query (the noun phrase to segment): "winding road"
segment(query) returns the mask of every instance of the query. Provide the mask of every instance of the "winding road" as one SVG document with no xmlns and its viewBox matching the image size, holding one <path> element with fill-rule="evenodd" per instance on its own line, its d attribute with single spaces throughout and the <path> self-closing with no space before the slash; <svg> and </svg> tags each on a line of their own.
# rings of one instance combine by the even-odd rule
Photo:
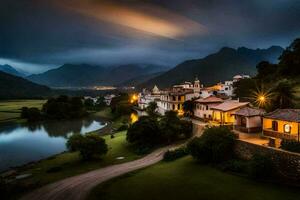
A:
<svg viewBox="0 0 300 200">
<path fill-rule="evenodd" d="M 127 173 L 139 169 L 155 164 L 163 159 L 163 154 L 171 147 L 166 147 L 157 150 L 140 159 L 133 161 L 121 164 L 113 165 L 96 170 L 83 174 L 71 177 L 51 184 L 47 185 L 32 192 L 24 196 L 21 200 L 84 200 L 87 196 L 91 189 L 101 183 L 113 178 Z"/>
</svg>

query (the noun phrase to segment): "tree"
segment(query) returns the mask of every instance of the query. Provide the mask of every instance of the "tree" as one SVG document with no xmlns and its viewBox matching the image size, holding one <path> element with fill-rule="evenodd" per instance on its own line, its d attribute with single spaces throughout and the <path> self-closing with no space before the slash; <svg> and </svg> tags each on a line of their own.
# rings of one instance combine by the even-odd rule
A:
<svg viewBox="0 0 300 200">
<path fill-rule="evenodd" d="M 189 152 L 193 157 L 199 161 L 206 163 L 219 163 L 229 159 L 233 156 L 233 150 L 235 142 L 236 137 L 233 132 L 232 132 L 226 127 L 213 127 L 211 128 L 205 129 L 202 136 L 200 137 L 195 138 L 190 142 L 189 142 L 187 147 Z"/>
<path fill-rule="evenodd" d="M 280 57 L 279 60 L 280 60 L 279 64 L 280 72 L 281 75 L 289 77 L 299 77 L 300 73 L 300 38 L 296 38 L 292 43 L 283 53 Z"/>
<path fill-rule="evenodd" d="M 279 78 L 277 76 L 279 68 L 278 65 L 269 63 L 270 62 L 264 61 L 258 64 L 256 68 L 258 73 L 256 77 L 258 79 L 262 82 L 266 82 L 268 83 L 273 81 Z"/>
<path fill-rule="evenodd" d="M 195 104 L 193 100 L 188 100 L 184 102 L 183 105 L 183 109 L 185 116 L 190 117 L 191 117 L 195 114 L 194 113 Z"/>
<path fill-rule="evenodd" d="M 66 145 L 69 150 L 69 151 L 73 152 L 79 150 L 80 144 L 81 146 L 83 139 L 84 141 L 84 136 L 80 134 L 73 134 L 67 141 Z"/>
<path fill-rule="evenodd" d="M 282 108 L 280 109 L 288 108 L 292 108 L 295 106 L 295 102 L 296 96 L 295 98 L 295 93 L 293 85 L 290 81 L 286 80 L 282 80 L 273 88 L 272 92 L 274 96 L 272 103 L 272 106 L 273 110 L 277 108 Z"/>
<path fill-rule="evenodd" d="M 84 160 L 89 160 L 97 156 L 101 156 L 107 153 L 108 149 L 107 144 L 106 144 L 104 139 L 97 134 L 93 133 L 82 136 L 83 135 L 73 135 L 69 138 L 67 142 L 67 146 L 70 151 L 79 151 L 81 155 Z"/>
<path fill-rule="evenodd" d="M 175 141 L 179 139 L 180 132 L 181 128 L 181 125 L 179 117 L 177 116 L 177 112 L 173 111 L 167 111 L 164 116 L 163 116 L 159 122 L 159 124 L 160 130 L 162 134 L 162 138 L 165 142 L 170 143 Z"/>
<path fill-rule="evenodd" d="M 139 118 L 139 120 L 129 126 L 127 133 L 127 138 L 126 138 L 128 142 L 140 148 L 151 148 L 160 143 L 160 129 L 159 129 L 157 120 L 148 116 L 143 116 Z"/>
<path fill-rule="evenodd" d="M 43 119 L 43 117 L 39 109 L 34 107 L 30 108 L 26 107 L 22 107 L 21 112 L 21 118 L 27 119 L 30 122 L 35 122 Z"/>
<path fill-rule="evenodd" d="M 234 83 L 233 88 L 234 86 L 234 92 L 236 97 L 243 100 L 247 100 L 251 99 L 251 96 L 253 96 L 253 91 L 255 91 L 257 87 L 257 83 L 255 79 L 243 79 L 239 81 Z"/>
<path fill-rule="evenodd" d="M 146 107 L 146 111 L 149 116 L 156 117 L 157 115 L 157 109 L 158 107 L 156 102 L 150 102 L 147 108 Z"/>
</svg>

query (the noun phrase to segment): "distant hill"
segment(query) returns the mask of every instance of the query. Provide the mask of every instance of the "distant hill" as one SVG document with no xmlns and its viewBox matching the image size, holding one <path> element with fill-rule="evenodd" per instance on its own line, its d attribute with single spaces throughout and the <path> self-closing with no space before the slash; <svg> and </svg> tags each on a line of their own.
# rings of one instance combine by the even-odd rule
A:
<svg viewBox="0 0 300 200">
<path fill-rule="evenodd" d="M 36 97 L 47 96 L 51 94 L 51 89 L 45 86 L 39 85 L 31 82 L 23 78 L 16 76 L 0 71 L 0 99 L 8 99 L 27 98 L 31 98 Z"/>
<path fill-rule="evenodd" d="M 10 74 L 17 76 L 24 77 L 22 76 L 26 76 L 24 74 L 16 70 L 16 69 L 9 65 L 5 64 L 6 65 L 0 65 L 0 71 Z"/>
<path fill-rule="evenodd" d="M 283 48 L 277 46 L 273 46 L 267 49 L 258 49 L 254 50 L 243 47 L 236 49 L 225 47 L 218 52 L 201 59 L 189 60 L 182 63 L 178 65 L 174 68 L 159 76 L 153 78 L 139 85 L 139 88 L 147 87 L 149 88 L 157 85 L 162 88 L 167 87 L 182 82 L 186 80 L 193 80 L 197 76 L 201 82 L 203 84 L 207 85 L 214 84 L 221 81 L 227 80 L 231 80 L 234 75 L 238 74 L 242 74 L 255 75 L 256 71 L 256 66 L 259 62 L 264 61 L 276 62 L 283 51 Z"/>
<path fill-rule="evenodd" d="M 139 76 L 126 81 L 119 84 L 121 86 L 137 86 L 153 78 L 161 75 L 166 72 L 155 72 L 157 73 L 153 73 Z"/>
<path fill-rule="evenodd" d="M 108 67 L 95 66 L 86 64 L 66 64 L 58 68 L 53 69 L 41 74 L 33 75 L 28 76 L 27 79 L 37 83 L 53 87 L 78 87 L 83 86 L 106 85 L 119 85 L 127 81 L 141 76 L 158 72 L 166 70 L 166 68 L 161 66 L 153 65 L 146 65 L 132 64 L 124 65 L 113 67 L 108 68 Z"/>
</svg>

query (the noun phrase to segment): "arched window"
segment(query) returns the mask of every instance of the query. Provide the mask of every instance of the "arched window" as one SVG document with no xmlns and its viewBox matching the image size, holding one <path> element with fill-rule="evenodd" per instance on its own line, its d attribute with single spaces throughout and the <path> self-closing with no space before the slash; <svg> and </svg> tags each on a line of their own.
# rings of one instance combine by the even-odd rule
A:
<svg viewBox="0 0 300 200">
<path fill-rule="evenodd" d="M 274 131 L 278 131 L 278 122 L 276 121 L 272 121 L 272 130 Z"/>
<path fill-rule="evenodd" d="M 287 133 L 291 133 L 291 129 L 292 129 L 291 125 L 287 124 L 285 124 L 284 127 L 284 132 Z"/>
</svg>

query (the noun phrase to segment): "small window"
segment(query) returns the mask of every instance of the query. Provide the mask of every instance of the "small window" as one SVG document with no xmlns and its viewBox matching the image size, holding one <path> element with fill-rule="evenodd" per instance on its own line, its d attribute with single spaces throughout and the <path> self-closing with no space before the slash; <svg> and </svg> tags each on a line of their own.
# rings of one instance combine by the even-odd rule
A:
<svg viewBox="0 0 300 200">
<path fill-rule="evenodd" d="M 204 114 L 204 118 L 206 118 L 206 114 Z"/>
<path fill-rule="evenodd" d="M 287 124 L 285 124 L 284 127 L 284 132 L 287 133 L 291 133 L 291 129 L 292 129 L 291 125 Z"/>
<path fill-rule="evenodd" d="M 208 104 L 206 107 L 206 110 L 209 110 Z"/>
<path fill-rule="evenodd" d="M 180 104 L 178 104 L 177 107 L 178 110 L 180 110 Z"/>
</svg>

